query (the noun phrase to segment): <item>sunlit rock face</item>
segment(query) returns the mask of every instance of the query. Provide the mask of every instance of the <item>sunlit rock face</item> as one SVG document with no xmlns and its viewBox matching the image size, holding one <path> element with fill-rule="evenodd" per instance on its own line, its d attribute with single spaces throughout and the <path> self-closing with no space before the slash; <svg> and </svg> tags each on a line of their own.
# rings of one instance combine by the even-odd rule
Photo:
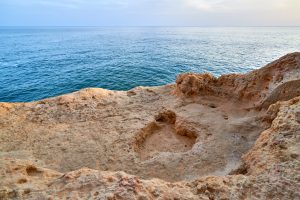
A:
<svg viewBox="0 0 300 200">
<path fill-rule="evenodd" d="M 139 87 L 129 91 L 112 91 L 94 88 L 86 89 L 74 93 L 30 103 L 0 103 L 0 199 L 178 199 L 299 199 L 300 141 L 300 53 L 291 53 L 260 69 L 244 74 L 232 74 L 215 77 L 210 74 L 194 74 L 190 73 L 179 75 L 175 84 L 158 87 Z"/>
</svg>

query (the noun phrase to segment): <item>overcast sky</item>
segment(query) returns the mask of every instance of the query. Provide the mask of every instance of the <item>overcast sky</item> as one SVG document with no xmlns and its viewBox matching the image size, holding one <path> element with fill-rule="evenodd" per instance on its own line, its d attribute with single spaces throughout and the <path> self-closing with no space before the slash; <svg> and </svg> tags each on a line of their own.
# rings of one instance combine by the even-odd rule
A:
<svg viewBox="0 0 300 200">
<path fill-rule="evenodd" d="M 44 25 L 45 26 L 65 26 L 63 25 L 72 26 L 300 26 L 300 0 L 0 0 L 0 25 L 5 26 L 13 25 L 34 26 Z"/>
</svg>

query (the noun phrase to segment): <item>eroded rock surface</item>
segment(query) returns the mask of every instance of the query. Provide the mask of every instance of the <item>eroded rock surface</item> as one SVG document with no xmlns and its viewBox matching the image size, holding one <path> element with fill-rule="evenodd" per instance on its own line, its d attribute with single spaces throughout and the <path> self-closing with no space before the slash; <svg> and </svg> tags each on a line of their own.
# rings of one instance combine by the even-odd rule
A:
<svg viewBox="0 0 300 200">
<path fill-rule="evenodd" d="M 0 199 L 187 199 L 299 199 L 300 183 L 300 147 L 299 143 L 300 123 L 300 53 L 291 53 L 260 69 L 244 74 L 224 75 L 218 78 L 208 74 L 183 74 L 177 77 L 176 85 L 168 85 L 160 87 L 139 87 L 129 91 L 111 91 L 93 88 L 57 97 L 30 103 L 0 103 Z"/>
</svg>

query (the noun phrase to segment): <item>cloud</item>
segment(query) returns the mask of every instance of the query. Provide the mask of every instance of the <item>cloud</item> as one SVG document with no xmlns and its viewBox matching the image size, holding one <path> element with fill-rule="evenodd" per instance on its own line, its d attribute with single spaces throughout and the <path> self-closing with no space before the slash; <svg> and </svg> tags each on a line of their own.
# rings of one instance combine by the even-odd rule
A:
<svg viewBox="0 0 300 200">
<path fill-rule="evenodd" d="M 182 2 L 185 4 L 187 5 L 185 6 L 191 7 L 195 9 L 206 11 L 209 11 L 214 9 L 218 6 L 217 5 L 223 2 L 222 0 L 214 0 L 210 1 L 206 0 L 187 0 Z"/>
<path fill-rule="evenodd" d="M 202 11 L 212 11 L 216 12 L 225 11 L 234 11 L 238 10 L 240 11 L 249 10 L 253 11 L 264 10 L 273 10 L 290 9 L 294 10 L 300 8 L 300 5 L 299 0 L 245 0 L 182 0 L 183 4 L 192 8 Z"/>
</svg>

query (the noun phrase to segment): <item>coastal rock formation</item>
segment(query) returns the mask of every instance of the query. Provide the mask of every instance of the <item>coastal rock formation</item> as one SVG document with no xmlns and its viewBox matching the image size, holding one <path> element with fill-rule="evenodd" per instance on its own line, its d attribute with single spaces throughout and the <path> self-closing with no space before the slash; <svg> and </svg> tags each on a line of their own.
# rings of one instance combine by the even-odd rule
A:
<svg viewBox="0 0 300 200">
<path fill-rule="evenodd" d="M 129 91 L 112 91 L 95 88 L 85 89 L 74 93 L 30 103 L 0 103 L 0 199 L 144 199 L 284 199 L 300 199 L 300 189 L 300 53 L 291 53 L 260 69 L 244 74 L 233 74 L 216 77 L 210 74 L 194 74 L 190 73 L 179 75 L 175 84 L 158 87 L 138 87 Z"/>
<path fill-rule="evenodd" d="M 187 96 L 207 96 L 226 97 L 232 101 L 242 102 L 259 106 L 264 108 L 268 108 L 268 106 L 278 101 L 287 100 L 300 95 L 300 88 L 298 87 L 300 83 L 300 58 L 297 53 L 293 53 L 273 62 L 262 68 L 245 74 L 235 74 L 223 75 L 217 78 L 210 74 L 194 74 L 188 73 L 179 75 L 176 81 L 177 85 L 177 93 Z"/>
</svg>

